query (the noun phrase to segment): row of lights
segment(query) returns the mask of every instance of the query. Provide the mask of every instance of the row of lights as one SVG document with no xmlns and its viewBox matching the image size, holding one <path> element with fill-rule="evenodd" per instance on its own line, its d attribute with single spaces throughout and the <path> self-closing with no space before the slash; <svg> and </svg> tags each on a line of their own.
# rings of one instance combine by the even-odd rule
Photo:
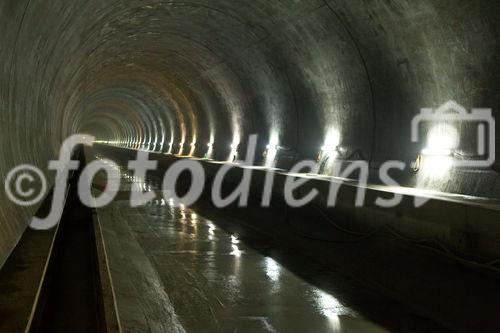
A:
<svg viewBox="0 0 500 333">
<path fill-rule="evenodd" d="M 428 133 L 428 145 L 421 152 L 413 164 L 414 171 L 418 171 L 424 165 L 430 169 L 449 169 L 450 162 L 456 154 L 456 149 L 459 140 L 457 131 L 453 128 L 440 126 Z M 335 135 L 333 140 L 327 140 L 331 143 L 323 145 L 320 149 L 321 154 L 319 158 L 345 155 L 348 152 L 346 148 L 336 144 L 339 140 Z M 286 149 L 275 143 L 275 139 L 274 142 L 266 145 L 266 164 L 271 165 L 274 161 L 279 150 Z M 230 160 L 234 160 L 237 156 L 240 144 L 237 141 L 230 144 L 231 153 Z M 133 143 L 121 141 L 116 142 L 106 141 L 97 141 L 100 143 L 137 146 L 142 144 L 135 142 Z M 209 148 L 206 157 L 212 153 L 214 146 L 214 142 L 210 142 L 205 145 Z M 192 154 L 197 144 L 194 142 L 189 144 Z M 170 154 L 175 143 L 168 143 Z M 186 145 L 185 141 L 178 144 L 181 149 Z"/>
<path fill-rule="evenodd" d="M 455 150 L 450 148 L 434 147 L 436 148 L 427 147 L 422 150 L 421 155 L 426 156 L 434 156 L 449 157 L 455 155 Z M 344 154 L 348 151 L 345 147 L 337 146 L 327 146 L 325 145 L 321 147 L 321 152 L 326 153 L 335 153 Z M 132 143 L 120 141 L 96 141 L 96 143 L 99 143 L 115 145 L 123 145 L 125 144 L 133 146 L 141 145 L 141 143 Z M 285 149 L 284 147 L 277 145 L 266 145 L 266 150 L 271 151 L 277 151 Z M 239 144 L 234 143 L 229 146 L 232 150 L 236 150 L 239 148 Z M 206 144 L 208 148 L 213 148 L 215 144 L 211 142 Z M 196 143 L 192 143 L 188 145 L 192 148 L 196 148 Z M 183 148 L 187 143 L 179 143 L 178 146 Z M 168 146 L 173 147 L 174 143 L 169 143 Z"/>
<path fill-rule="evenodd" d="M 427 147 L 422 150 L 422 155 L 427 156 L 452 156 L 456 153 L 454 149 L 437 147 L 435 148 L 431 148 Z M 321 147 L 321 151 L 325 153 L 337 153 L 344 154 L 348 151 L 346 148 L 339 146 L 325 146 L 327 145 Z M 125 144 L 133 146 L 141 145 L 141 143 L 132 143 L 120 141 L 96 141 L 96 143 L 99 143 L 115 145 L 123 145 Z M 284 149 L 284 147 L 277 145 L 266 145 L 266 150 L 276 150 L 276 151 Z M 239 144 L 232 143 L 229 147 L 233 150 L 239 149 Z M 214 143 L 207 143 L 207 148 L 214 148 Z M 184 147 L 187 143 L 178 143 L 179 147 Z M 192 143 L 188 145 L 193 148 L 196 147 L 196 143 Z M 173 147 L 174 143 L 169 143 L 168 146 Z"/>
</svg>

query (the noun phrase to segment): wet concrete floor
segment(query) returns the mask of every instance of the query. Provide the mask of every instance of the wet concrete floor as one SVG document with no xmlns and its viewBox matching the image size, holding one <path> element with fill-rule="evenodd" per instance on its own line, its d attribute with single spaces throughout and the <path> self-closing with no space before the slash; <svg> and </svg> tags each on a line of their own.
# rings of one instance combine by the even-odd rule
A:
<svg viewBox="0 0 500 333">
<path fill-rule="evenodd" d="M 128 279 L 123 284 L 124 289 L 117 285 L 119 313 L 123 322 L 134 331 L 152 331 L 161 327 L 170 331 L 182 331 L 181 327 L 189 332 L 225 331 L 259 332 L 384 332 L 381 328 L 360 316 L 354 309 L 344 305 L 342 300 L 310 284 L 291 272 L 270 256 L 265 256 L 218 227 L 211 221 L 186 208 L 173 208 L 165 202 L 140 208 L 130 208 L 127 201 L 117 201 L 99 214 L 106 242 L 120 242 L 118 246 L 108 245 L 108 252 L 113 280 Z M 148 313 L 152 306 L 163 310 L 157 314 Z M 131 293 L 129 288 L 139 288 L 140 294 Z M 137 301 L 145 297 L 153 298 L 141 304 Z M 142 287 L 146 279 L 152 280 Z M 147 291 L 148 285 L 154 289 Z"/>
<path fill-rule="evenodd" d="M 336 272 L 313 264 L 299 253 L 274 247 L 271 242 L 246 240 L 218 226 L 226 224 L 223 214 L 212 220 L 204 217 L 203 212 L 183 207 L 176 207 L 170 202 L 160 199 L 141 207 L 130 208 L 129 197 L 132 184 L 139 183 L 142 189 L 159 190 L 158 182 L 135 179 L 121 166 L 122 191 L 111 205 L 96 210 L 102 231 L 117 303 L 119 320 L 124 331 L 137 332 L 385 332 L 399 326 L 402 320 L 412 327 L 404 308 Z"/>
</svg>

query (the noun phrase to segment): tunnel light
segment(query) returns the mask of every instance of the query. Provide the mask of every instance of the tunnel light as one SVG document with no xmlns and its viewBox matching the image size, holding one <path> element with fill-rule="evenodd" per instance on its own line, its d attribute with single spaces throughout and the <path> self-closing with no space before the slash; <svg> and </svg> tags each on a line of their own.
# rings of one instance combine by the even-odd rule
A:
<svg viewBox="0 0 500 333">
<path fill-rule="evenodd" d="M 231 235 L 231 243 L 234 244 L 238 244 L 241 242 L 233 235 Z"/>
<path fill-rule="evenodd" d="M 209 230 L 208 231 L 210 235 L 214 235 L 215 233 L 216 228 L 213 224 L 209 222 L 208 224 L 209 228 Z"/>
<path fill-rule="evenodd" d="M 326 152 L 332 152 L 337 151 L 337 147 L 335 146 L 322 146 L 321 149 L 321 151 Z"/>
<path fill-rule="evenodd" d="M 242 252 L 237 245 L 233 244 L 232 247 L 233 251 L 231 252 L 231 256 L 232 255 L 238 258 L 241 257 L 242 253 Z"/>
<path fill-rule="evenodd" d="M 266 149 L 269 150 L 279 150 L 281 147 L 277 145 L 272 145 L 270 144 L 266 146 Z"/>
<path fill-rule="evenodd" d="M 230 146 L 231 150 L 230 154 L 227 160 L 227 161 L 231 163 L 235 161 L 238 157 L 238 149 L 240 142 L 238 138 L 235 138 Z"/>
<path fill-rule="evenodd" d="M 418 158 L 416 162 L 412 163 L 413 171 L 421 171 L 421 175 L 425 178 L 432 179 L 440 179 L 446 176 L 451 170 L 453 166 L 453 159 L 452 155 L 444 155 L 445 152 L 440 152 L 441 155 L 435 155 L 437 154 L 423 156 Z"/>
<path fill-rule="evenodd" d="M 274 143 L 271 143 L 266 146 L 265 159 L 265 166 L 270 168 L 275 166 L 276 160 L 276 158 L 278 154 L 278 152 L 281 148 L 278 144 Z"/>
<path fill-rule="evenodd" d="M 447 124 L 439 124 L 430 129 L 428 134 L 427 141 L 427 147 L 422 151 L 422 155 L 433 156 L 449 156 L 453 155 L 454 151 L 457 147 L 459 143 L 459 135 L 458 131 L 454 126 Z"/>
<path fill-rule="evenodd" d="M 426 148 L 422 150 L 422 155 L 425 156 L 453 156 L 454 154 L 454 150 L 450 149 L 442 148 Z"/>
<path fill-rule="evenodd" d="M 454 159 L 455 151 L 459 143 L 459 134 L 457 129 L 453 126 L 449 124 L 437 124 L 428 132 L 427 141 L 427 147 L 422 150 L 420 155 L 412 165 L 414 171 L 418 171 L 422 170 L 422 175 L 427 178 L 434 179 L 438 179 L 446 176 L 452 168 Z"/>
<path fill-rule="evenodd" d="M 214 144 L 215 143 L 209 142 L 211 143 L 207 143 L 207 147 L 212 148 Z"/>
<path fill-rule="evenodd" d="M 347 150 L 345 147 L 337 146 L 325 146 L 327 145 L 321 147 L 321 149 L 322 152 L 337 152 L 343 154 L 347 152 Z"/>
<path fill-rule="evenodd" d="M 279 280 L 280 274 L 280 267 L 279 265 L 276 261 L 269 257 L 267 257 L 265 261 L 266 274 L 271 280 L 275 282 Z"/>
</svg>

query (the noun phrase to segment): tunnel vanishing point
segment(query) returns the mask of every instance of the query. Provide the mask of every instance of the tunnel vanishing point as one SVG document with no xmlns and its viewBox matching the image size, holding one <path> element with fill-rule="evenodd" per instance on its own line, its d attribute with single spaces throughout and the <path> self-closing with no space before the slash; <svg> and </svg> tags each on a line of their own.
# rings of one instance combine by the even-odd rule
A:
<svg viewBox="0 0 500 333">
<path fill-rule="evenodd" d="M 4 185 L 0 192 L 0 332 L 496 332 L 500 330 L 500 93 L 500 1 L 490 0 L 0 0 L 0 174 Z M 163 196 L 165 172 L 183 160 L 195 163 L 204 175 L 197 200 L 186 205 Z M 86 139 L 70 149 L 74 163 L 64 178 L 49 163 L 58 160 L 65 140 L 76 134 Z M 92 206 L 79 195 L 80 178 L 88 177 L 89 194 L 96 198 L 109 191 L 111 178 L 120 183 L 105 206 Z M 46 216 L 60 196 L 61 210 L 54 227 L 42 231 L 30 227 L 30 220 Z M 180 198 L 194 183 L 195 174 L 179 172 L 173 188 Z M 142 151 L 155 166 L 140 174 L 130 166 Z M 223 208 L 212 201 L 214 183 L 229 201 Z M 11 199 L 14 189 L 24 197 L 40 197 L 27 206 Z M 156 194 L 138 205 L 129 200 L 133 194 Z M 331 185 L 339 182 L 335 206 L 328 205 Z M 290 205 L 289 197 L 304 198 L 314 193 L 300 208 Z M 389 208 L 380 204 L 380 197 L 389 200 L 396 195 L 400 200 Z M 362 206 L 355 202 L 360 188 L 365 192 Z M 245 180 L 248 184 L 245 194 L 237 189 Z M 89 175 L 86 166 L 102 166 Z M 251 163 L 244 163 L 248 153 L 254 154 Z M 287 191 L 287 181 L 297 185 Z"/>
</svg>

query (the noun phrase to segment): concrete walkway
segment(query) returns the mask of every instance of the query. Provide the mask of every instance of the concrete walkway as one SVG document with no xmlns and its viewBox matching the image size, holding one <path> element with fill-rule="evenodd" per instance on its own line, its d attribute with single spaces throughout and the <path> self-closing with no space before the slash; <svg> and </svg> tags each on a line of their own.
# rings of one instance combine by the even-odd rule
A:
<svg viewBox="0 0 500 333">
<path fill-rule="evenodd" d="M 263 253 L 263 248 L 248 245 L 240 239 L 217 226 L 221 221 L 213 221 L 205 218 L 193 210 L 182 207 L 173 207 L 169 202 L 158 200 L 143 207 L 131 208 L 129 202 L 131 183 L 136 182 L 154 190 L 157 184 L 131 178 L 127 173 L 121 173 L 122 191 L 110 206 L 96 210 L 106 250 L 120 323 L 124 332 L 344 332 L 386 332 L 381 327 L 360 315 L 356 310 L 346 305 L 338 295 L 327 293 L 293 273 L 271 256 Z M 376 298 L 366 290 L 364 297 Z M 322 274 L 311 267 L 310 274 Z M 360 297 L 357 290 L 348 297 Z M 354 291 L 358 287 L 354 285 L 345 285 Z M 96 188 L 102 188 L 99 181 L 97 177 Z M 304 269 L 308 270 L 307 263 L 302 263 Z"/>
</svg>

